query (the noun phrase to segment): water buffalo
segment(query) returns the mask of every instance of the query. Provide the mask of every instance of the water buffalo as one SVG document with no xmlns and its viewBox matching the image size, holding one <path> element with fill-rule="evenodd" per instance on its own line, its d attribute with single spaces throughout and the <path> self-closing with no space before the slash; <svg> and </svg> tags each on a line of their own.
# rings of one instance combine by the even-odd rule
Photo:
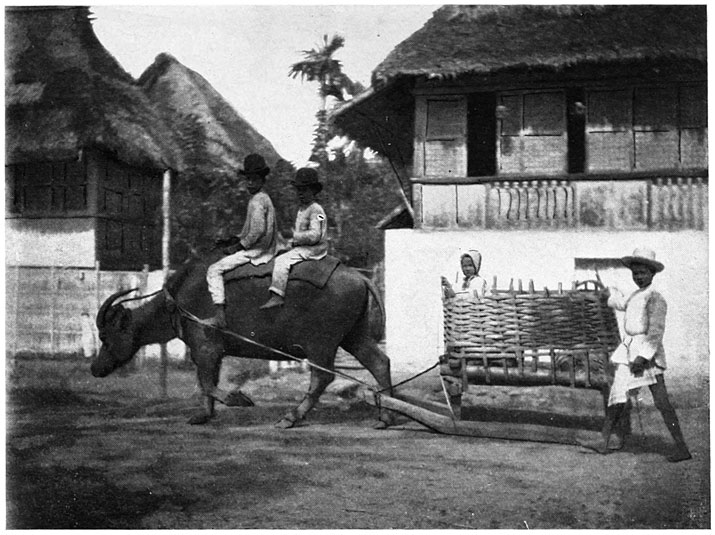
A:
<svg viewBox="0 0 715 535">
<path fill-rule="evenodd" d="M 382 313 L 380 327 L 384 318 L 384 310 L 371 282 L 354 269 L 338 264 L 322 289 L 305 282 L 291 280 L 288 286 L 285 306 L 261 311 L 259 306 L 267 300 L 270 277 L 252 278 L 226 283 L 226 318 L 229 329 L 251 340 L 293 355 L 304 356 L 324 369 L 333 370 L 337 348 L 341 347 L 350 353 L 373 375 L 381 389 L 391 394 L 390 364 L 388 357 L 377 347 L 370 296 L 374 296 Z M 148 344 L 163 343 L 178 337 L 186 343 L 196 366 L 199 383 L 205 398 L 205 406 L 188 421 L 193 424 L 203 424 L 213 417 L 215 399 L 227 405 L 241 404 L 235 393 L 230 393 L 217 387 L 223 355 L 272 360 L 282 360 L 281 356 L 192 321 L 179 313 L 179 307 L 200 318 L 209 318 L 214 310 L 207 288 L 206 271 L 209 264 L 219 258 L 214 254 L 202 259 L 193 258 L 168 279 L 165 288 L 170 294 L 160 293 L 136 308 L 130 309 L 115 301 L 128 292 L 118 292 L 104 301 L 97 315 L 97 324 L 102 344 L 99 353 L 90 365 L 94 377 L 104 377 L 128 362 L 140 347 Z M 311 367 L 310 387 L 307 394 L 297 407 L 287 413 L 277 425 L 286 429 L 303 419 L 335 376 Z M 391 414 L 381 410 L 377 427 L 387 427 L 391 421 Z"/>
</svg>

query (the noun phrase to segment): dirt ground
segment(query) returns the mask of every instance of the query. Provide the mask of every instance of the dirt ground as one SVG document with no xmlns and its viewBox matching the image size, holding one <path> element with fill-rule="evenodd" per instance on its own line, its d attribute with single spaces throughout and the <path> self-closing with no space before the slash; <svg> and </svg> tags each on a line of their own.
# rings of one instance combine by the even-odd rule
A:
<svg viewBox="0 0 715 535">
<path fill-rule="evenodd" d="M 272 426 L 307 390 L 308 373 L 291 371 L 249 380 L 240 386 L 257 404 L 250 408 L 219 407 L 217 419 L 205 426 L 189 426 L 185 421 L 199 403 L 193 369 L 170 369 L 167 398 L 159 397 L 158 369 L 135 370 L 102 379 L 91 378 L 86 361 L 17 360 L 9 371 L 7 385 L 7 529 L 391 529 L 710 528 L 709 414 L 707 394 L 672 395 L 694 458 L 674 465 L 663 458 L 672 443 L 647 392 L 633 421 L 633 439 L 622 452 L 602 456 L 576 446 L 441 435 L 403 417 L 391 430 L 372 430 L 376 414 L 350 382 L 336 380 L 303 426 L 285 431 Z M 591 427 L 597 427 L 601 401 L 597 393 L 548 388 L 522 389 L 486 387 L 471 389 L 464 404 L 499 418 L 538 408 L 546 413 L 580 414 Z M 409 394 L 439 401 L 442 393 L 435 375 L 426 375 L 401 389 Z M 228 380 L 250 377 L 240 366 L 228 367 Z"/>
</svg>

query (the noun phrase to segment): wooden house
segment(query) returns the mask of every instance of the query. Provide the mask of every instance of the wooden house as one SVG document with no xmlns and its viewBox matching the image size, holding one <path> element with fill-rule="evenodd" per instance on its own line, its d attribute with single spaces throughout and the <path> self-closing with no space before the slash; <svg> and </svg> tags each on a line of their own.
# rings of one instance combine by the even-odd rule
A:
<svg viewBox="0 0 715 535">
<path fill-rule="evenodd" d="M 161 264 L 161 192 L 163 171 L 177 168 L 178 151 L 171 133 L 141 90 L 98 40 L 92 28 L 89 7 L 54 6 L 50 7 L 11 7 L 6 9 L 6 260 L 9 265 L 33 266 L 94 267 L 97 261 L 102 270 L 141 270 L 144 264 L 158 269 Z"/>
<path fill-rule="evenodd" d="M 331 119 L 346 134 L 390 158 L 409 177 L 413 219 L 402 209 L 385 220 L 387 351 L 398 367 L 420 368 L 434 362 L 442 349 L 440 275 L 455 279 L 460 251 L 473 248 L 483 252 L 482 275 L 490 281 L 497 275 L 499 288 L 532 280 L 538 289 L 595 277 L 596 268 L 603 278 L 628 290 L 634 288 L 617 261 L 640 245 L 654 249 L 667 267 L 656 279 L 671 304 L 666 349 L 680 374 L 707 373 L 708 325 L 707 183 L 708 179 L 706 6 L 624 5 L 476 5 L 440 7 L 423 27 L 401 43 L 374 70 L 370 89 L 334 111 Z"/>
</svg>

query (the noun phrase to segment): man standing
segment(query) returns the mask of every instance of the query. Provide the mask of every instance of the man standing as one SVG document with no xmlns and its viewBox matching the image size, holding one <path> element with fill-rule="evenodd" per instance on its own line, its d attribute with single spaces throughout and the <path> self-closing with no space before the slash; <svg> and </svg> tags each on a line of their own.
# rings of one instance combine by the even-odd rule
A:
<svg viewBox="0 0 715 535">
<path fill-rule="evenodd" d="M 652 287 L 653 276 L 664 269 L 664 265 L 656 260 L 653 250 L 641 248 L 635 250 L 632 255 L 622 258 L 621 262 L 631 270 L 633 280 L 638 288 L 627 300 L 616 288 L 610 293 L 608 305 L 624 312 L 624 339 L 610 358 L 616 369 L 610 391 L 605 423 L 602 432 L 602 441 L 581 444 L 602 453 L 622 447 L 623 436 L 617 438 L 615 448 L 610 442 L 611 432 L 622 419 L 627 418 L 630 407 L 629 396 L 645 385 L 649 387 L 656 407 L 660 412 L 669 431 L 675 442 L 676 450 L 668 458 L 672 463 L 690 459 L 691 455 L 685 442 L 676 413 L 669 399 L 664 380 L 664 372 L 666 368 L 665 354 L 662 341 L 665 328 L 667 305 L 663 296 Z"/>
</svg>

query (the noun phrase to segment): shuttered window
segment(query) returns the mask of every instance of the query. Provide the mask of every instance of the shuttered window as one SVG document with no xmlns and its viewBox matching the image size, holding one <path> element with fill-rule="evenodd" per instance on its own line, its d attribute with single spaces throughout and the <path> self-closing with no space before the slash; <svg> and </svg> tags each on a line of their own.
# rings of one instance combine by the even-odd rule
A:
<svg viewBox="0 0 715 535">
<path fill-rule="evenodd" d="M 565 107 L 565 95 L 562 91 L 505 93 L 498 96 L 497 116 L 499 120 L 498 163 L 499 172 L 503 174 L 520 173 L 559 173 L 566 172 L 567 158 L 567 149 Z"/>
<path fill-rule="evenodd" d="M 639 171 L 707 167 L 707 151 L 706 98 L 704 86 L 698 85 L 677 87 L 676 85 L 656 87 L 635 87 L 612 90 L 588 90 L 586 135 L 587 168 L 589 172 L 616 171 Z"/>
<path fill-rule="evenodd" d="M 707 119 L 708 115 L 707 104 L 707 89 L 704 83 L 697 85 L 684 85 L 679 88 L 680 153 L 681 159 L 681 167 L 686 168 L 704 168 L 708 166 Z"/>
<path fill-rule="evenodd" d="M 417 134 L 418 138 L 417 143 L 418 156 L 421 156 L 423 176 L 465 176 L 467 164 L 466 142 L 467 122 L 467 111 L 466 100 L 461 96 L 451 98 L 428 98 L 420 102 L 424 110 L 424 123 L 418 126 Z"/>
<path fill-rule="evenodd" d="M 88 208 L 88 197 L 87 178 L 84 163 L 77 161 L 63 161 L 20 164 L 6 166 L 7 176 L 12 185 L 9 189 L 12 199 L 8 206 L 11 211 L 19 215 L 32 216 L 58 216 L 73 213 L 85 213 Z"/>
</svg>

